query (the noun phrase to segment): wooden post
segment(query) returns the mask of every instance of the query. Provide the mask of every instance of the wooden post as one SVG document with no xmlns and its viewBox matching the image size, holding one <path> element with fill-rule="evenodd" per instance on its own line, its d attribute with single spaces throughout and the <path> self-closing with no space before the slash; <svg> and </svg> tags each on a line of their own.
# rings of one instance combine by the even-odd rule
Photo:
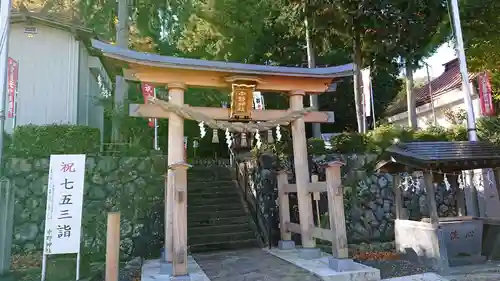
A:
<svg viewBox="0 0 500 281">
<path fill-rule="evenodd" d="M 173 276 L 184 276 L 188 274 L 187 269 L 187 251 L 188 253 L 187 244 L 187 169 L 192 166 L 184 162 L 174 163 L 168 167 L 173 170 L 174 175 L 173 180 L 174 193 L 173 228 L 173 255 L 172 260 L 173 272 Z"/>
<path fill-rule="evenodd" d="M 290 222 L 289 194 L 286 193 L 284 188 L 285 184 L 288 184 L 288 177 L 285 171 L 279 171 L 277 177 L 278 192 L 279 204 L 280 228 L 280 235 L 282 241 L 287 241 L 291 240 L 291 232 L 287 228 L 286 224 Z"/>
<path fill-rule="evenodd" d="M 320 192 L 313 192 L 312 194 L 315 205 L 316 213 L 317 227 L 321 227 L 321 217 L 319 203 L 321 196 Z M 312 175 L 311 178 L 311 183 L 315 183 L 318 182 L 318 175 Z"/>
<path fill-rule="evenodd" d="M 302 244 L 303 248 L 315 248 L 316 245 L 315 240 L 312 236 L 312 230 L 314 226 L 311 198 L 307 189 L 310 182 L 309 177 L 309 168 L 304 119 L 302 118 L 298 118 L 291 123 L 294 159 L 294 165 L 297 189 L 298 205 Z M 297 90 L 290 93 L 290 108 L 293 110 L 303 110 L 303 98 L 306 93 L 302 90 Z"/>
<path fill-rule="evenodd" d="M 399 173 L 395 173 L 393 177 L 393 187 L 395 198 L 396 215 L 396 219 L 402 219 L 403 215 L 403 201 L 401 189 L 401 177 Z"/>
<path fill-rule="evenodd" d="M 333 233 L 332 244 L 332 254 L 334 258 L 344 259 L 348 257 L 348 249 L 346 231 L 343 196 L 343 188 L 341 180 L 341 166 L 344 164 L 340 162 L 330 162 L 326 168 L 326 178 L 330 227 Z"/>
<path fill-rule="evenodd" d="M 119 271 L 119 261 L 120 239 L 120 212 L 112 212 L 108 214 L 107 222 L 106 253 L 106 264 L 105 281 L 118 281 Z"/>
<path fill-rule="evenodd" d="M 433 177 L 431 173 L 432 172 L 427 171 L 423 173 L 424 177 L 425 187 L 427 194 L 427 199 L 429 211 L 429 215 L 430 221 L 433 224 L 439 224 L 439 219 L 437 206 L 435 194 L 435 190 L 433 181 Z"/>
<path fill-rule="evenodd" d="M 179 169 L 175 171 L 170 169 L 168 173 L 172 175 L 168 176 L 166 227 L 167 228 L 166 237 L 168 253 L 167 257 L 172 263 L 174 276 L 181 276 L 187 274 L 187 260 L 186 262 L 187 249 L 186 212 L 186 198 L 180 203 L 175 192 L 176 191 L 185 191 L 187 183 L 187 173 L 186 169 Z M 169 169 L 173 164 L 184 163 L 184 119 L 176 114 L 171 114 L 168 121 L 168 153 L 167 151 Z M 185 84 L 181 82 L 167 84 L 169 95 L 169 102 L 179 106 L 184 105 L 184 92 L 186 88 Z M 175 225 L 174 220 L 179 224 Z M 186 252 L 182 255 L 182 251 Z"/>
</svg>

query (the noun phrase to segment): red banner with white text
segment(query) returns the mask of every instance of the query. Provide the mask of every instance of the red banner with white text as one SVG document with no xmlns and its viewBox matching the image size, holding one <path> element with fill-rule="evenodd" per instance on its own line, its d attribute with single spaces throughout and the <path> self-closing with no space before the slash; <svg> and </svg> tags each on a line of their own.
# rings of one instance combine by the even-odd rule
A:
<svg viewBox="0 0 500 281">
<path fill-rule="evenodd" d="M 15 114 L 15 108 L 16 96 L 18 85 L 18 69 L 19 65 L 17 61 L 9 57 L 8 60 L 8 66 L 7 70 L 8 72 L 7 77 L 8 89 L 7 87 L 8 95 L 8 118 L 14 118 Z"/>
<path fill-rule="evenodd" d="M 148 103 L 149 98 L 154 96 L 154 91 L 155 87 L 152 85 L 148 83 L 142 83 L 141 86 L 145 104 L 149 104 Z M 154 128 L 154 122 L 153 118 L 149 118 L 148 126 Z"/>
<path fill-rule="evenodd" d="M 489 77 L 489 75 L 486 71 L 485 73 L 481 73 L 478 77 L 479 93 L 480 98 L 481 114 L 484 116 L 494 116 L 495 114 L 495 109 L 492 96 L 492 89 Z"/>
</svg>

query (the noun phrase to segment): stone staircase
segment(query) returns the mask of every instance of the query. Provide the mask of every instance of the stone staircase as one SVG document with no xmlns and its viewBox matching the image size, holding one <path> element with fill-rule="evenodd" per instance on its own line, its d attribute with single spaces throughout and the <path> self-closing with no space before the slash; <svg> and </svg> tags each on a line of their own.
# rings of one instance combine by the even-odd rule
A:
<svg viewBox="0 0 500 281">
<path fill-rule="evenodd" d="M 231 169 L 222 167 L 216 167 L 202 168 L 194 167 L 188 170 L 188 244 L 191 253 L 261 247 L 261 242 L 257 237 L 254 225 L 242 199 L 239 189 L 233 180 Z"/>
</svg>

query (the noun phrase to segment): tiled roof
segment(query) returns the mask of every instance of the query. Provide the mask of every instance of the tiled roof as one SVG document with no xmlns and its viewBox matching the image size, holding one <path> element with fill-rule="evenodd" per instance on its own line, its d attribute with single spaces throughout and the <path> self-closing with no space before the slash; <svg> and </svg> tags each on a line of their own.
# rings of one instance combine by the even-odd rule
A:
<svg viewBox="0 0 500 281">
<path fill-rule="evenodd" d="M 460 88 L 462 84 L 462 80 L 459 65 L 458 59 L 455 59 L 445 64 L 445 71 L 439 76 L 431 81 L 432 97 L 434 98 L 439 96 L 450 91 Z M 426 84 L 418 88 L 414 89 L 414 93 L 416 98 L 416 103 L 417 107 L 426 104 L 430 102 L 429 87 L 429 83 Z M 388 113 L 395 114 L 403 112 L 407 110 L 406 98 L 400 100 L 395 104 L 388 109 Z M 469 82 L 476 78 L 478 74 L 474 73 L 469 73 Z"/>
<path fill-rule="evenodd" d="M 388 148 L 382 156 L 380 161 L 377 165 L 377 169 L 385 169 L 399 171 L 404 171 L 406 166 L 419 170 L 427 170 L 456 171 L 496 167 L 500 162 L 500 147 L 487 142 L 482 142 L 456 141 L 452 142 L 448 141 L 440 142 L 412 142 L 395 144 Z"/>
</svg>

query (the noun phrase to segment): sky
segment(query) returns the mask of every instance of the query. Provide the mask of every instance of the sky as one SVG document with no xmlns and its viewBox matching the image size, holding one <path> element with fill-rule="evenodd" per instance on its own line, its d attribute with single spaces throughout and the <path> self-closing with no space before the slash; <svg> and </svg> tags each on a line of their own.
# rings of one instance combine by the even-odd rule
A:
<svg viewBox="0 0 500 281">
<path fill-rule="evenodd" d="M 437 51 L 434 55 L 424 61 L 430 65 L 429 69 L 431 78 L 436 78 L 444 72 L 444 68 L 443 64 L 457 57 L 453 48 L 452 44 L 446 43 L 439 47 Z M 425 66 L 415 71 L 414 76 L 415 79 L 427 77 L 426 68 Z"/>
</svg>

